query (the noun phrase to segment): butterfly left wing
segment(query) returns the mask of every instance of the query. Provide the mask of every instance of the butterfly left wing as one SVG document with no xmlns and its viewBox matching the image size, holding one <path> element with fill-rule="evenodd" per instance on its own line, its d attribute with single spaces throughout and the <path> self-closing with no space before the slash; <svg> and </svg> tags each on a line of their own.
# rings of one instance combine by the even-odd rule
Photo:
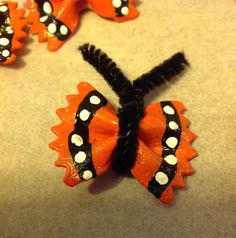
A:
<svg viewBox="0 0 236 238">
<path fill-rule="evenodd" d="M 182 114 L 185 109 L 182 103 L 175 101 L 168 101 L 152 104 L 145 109 L 145 114 L 140 123 L 140 139 L 136 162 L 131 172 L 148 190 L 163 202 L 167 203 L 173 200 L 173 188 L 184 188 L 185 186 L 182 176 L 190 175 L 194 172 L 188 161 L 197 155 L 196 151 L 191 147 L 191 143 L 197 136 L 188 129 L 188 121 Z"/>
<path fill-rule="evenodd" d="M 138 11 L 135 6 L 135 4 L 136 0 L 87 0 L 93 11 L 99 15 L 106 18 L 111 19 L 112 19 L 118 22 L 122 22 L 133 19 L 137 17 L 138 17 Z"/>
<path fill-rule="evenodd" d="M 28 23 L 32 24 L 30 31 L 31 34 L 39 34 L 38 39 L 39 42 L 47 41 L 48 42 L 47 46 L 50 51 L 54 51 L 58 50 L 74 31 L 79 23 L 79 19 L 78 10 L 84 9 L 87 4 L 83 0 L 79 8 L 78 5 L 78 1 L 64 0 L 65 1 L 57 0 L 26 0 L 25 7 L 30 11 L 27 17 Z"/>
<path fill-rule="evenodd" d="M 118 120 L 110 103 L 106 100 L 104 96 L 87 83 L 80 83 L 78 87 L 79 94 L 66 96 L 69 104 L 67 108 L 58 109 L 57 113 L 61 120 L 61 124 L 52 127 L 52 131 L 59 137 L 49 145 L 50 148 L 58 152 L 59 156 L 56 162 L 56 166 L 65 167 L 66 171 L 64 178 L 64 182 L 69 185 L 73 186 L 84 181 L 94 178 L 107 170 L 111 163 L 111 155 L 117 143 Z"/>
<path fill-rule="evenodd" d="M 22 9 L 17 9 L 18 3 L 14 2 L 3 1 L 2 3 L 0 0 L 0 64 L 9 64 L 15 61 L 16 57 L 15 52 L 15 50 L 21 49 L 23 47 L 23 43 L 20 42 L 21 39 L 26 37 L 27 35 L 23 30 L 26 26 L 27 22 L 23 18 L 25 11 Z"/>
</svg>

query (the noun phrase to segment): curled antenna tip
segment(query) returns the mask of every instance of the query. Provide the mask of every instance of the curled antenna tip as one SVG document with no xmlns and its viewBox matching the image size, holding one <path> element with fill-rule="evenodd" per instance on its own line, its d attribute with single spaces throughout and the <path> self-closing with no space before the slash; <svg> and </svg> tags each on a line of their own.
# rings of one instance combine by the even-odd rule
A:
<svg viewBox="0 0 236 238">
<path fill-rule="evenodd" d="M 87 49 L 91 46 L 93 46 L 88 43 L 86 43 L 84 44 L 79 46 L 78 49 L 78 50 L 83 51 L 81 50 Z"/>
<path fill-rule="evenodd" d="M 172 56 L 172 59 L 174 59 L 175 57 L 176 61 L 176 62 L 181 63 L 181 62 L 186 65 L 190 65 L 188 61 L 186 60 L 184 52 L 180 52 L 176 53 L 176 54 Z"/>
</svg>

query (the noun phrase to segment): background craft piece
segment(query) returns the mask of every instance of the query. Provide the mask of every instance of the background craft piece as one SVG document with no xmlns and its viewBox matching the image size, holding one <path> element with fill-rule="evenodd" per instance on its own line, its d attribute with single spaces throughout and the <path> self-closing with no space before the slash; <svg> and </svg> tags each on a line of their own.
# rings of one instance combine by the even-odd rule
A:
<svg viewBox="0 0 236 238">
<path fill-rule="evenodd" d="M 26 37 L 27 35 L 24 31 L 23 29 L 25 28 L 27 24 L 26 20 L 23 19 L 25 11 L 22 9 L 17 10 L 18 3 L 14 2 L 4 1 L 0 1 L 0 64 L 9 64 L 15 61 L 16 59 L 15 50 L 21 49 L 23 47 L 23 43 L 20 42 L 21 39 Z"/>
<path fill-rule="evenodd" d="M 143 97 L 153 88 L 162 84 L 176 75 L 182 72 L 187 63 L 182 53 L 178 53 L 160 65 L 154 68 L 131 83 L 111 59 L 104 53 L 93 46 L 85 43 L 80 49 L 85 60 L 89 62 L 104 78 L 119 98 L 121 107 L 117 114 L 106 98 L 88 83 L 79 83 L 78 88 L 79 94 L 67 96 L 69 107 L 58 109 L 57 113 L 61 120 L 61 124 L 52 127 L 52 131 L 59 137 L 48 146 L 60 154 L 55 165 L 66 168 L 64 180 L 70 187 L 105 173 L 110 166 L 119 174 L 127 175 L 131 173 L 141 184 L 164 203 L 172 201 L 174 197 L 172 188 L 185 188 L 183 176 L 193 174 L 193 169 L 188 162 L 198 154 L 190 145 L 197 136 L 188 129 L 188 120 L 182 115 L 185 108 L 182 103 L 175 101 L 167 101 L 154 103 L 144 108 Z"/>
<path fill-rule="evenodd" d="M 80 18 L 79 17 L 79 12 L 85 9 L 89 8 L 99 15 L 106 18 L 121 22 L 133 19 L 138 16 L 138 11 L 134 6 L 135 0 L 66 0 L 61 1 L 59 0 L 28 0 L 25 4 L 25 8 L 29 9 L 29 14 L 27 18 L 28 23 L 33 25 L 32 26 L 29 33 L 34 34 L 38 34 L 38 41 L 43 42 L 47 41 L 48 42 L 47 46 L 50 51 L 57 51 L 67 38 L 75 31 L 78 26 Z"/>
</svg>

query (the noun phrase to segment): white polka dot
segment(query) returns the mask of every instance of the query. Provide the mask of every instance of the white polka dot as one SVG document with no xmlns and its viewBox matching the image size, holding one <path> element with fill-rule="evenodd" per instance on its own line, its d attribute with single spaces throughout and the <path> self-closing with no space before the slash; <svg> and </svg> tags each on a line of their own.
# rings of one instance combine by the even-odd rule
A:
<svg viewBox="0 0 236 238">
<path fill-rule="evenodd" d="M 50 14 L 52 13 L 52 8 L 49 2 L 45 2 L 43 6 L 43 9 L 45 13 Z"/>
<path fill-rule="evenodd" d="M 92 172 L 89 170 L 85 170 L 87 171 L 84 171 L 83 175 L 83 179 L 88 180 L 92 178 L 93 176 Z"/>
<path fill-rule="evenodd" d="M 77 146 L 81 146 L 83 143 L 83 138 L 80 136 L 76 134 L 73 134 L 71 138 L 71 142 Z"/>
<path fill-rule="evenodd" d="M 127 15 L 129 14 L 129 10 L 128 7 L 124 7 L 121 9 L 121 13 L 126 16 Z"/>
<path fill-rule="evenodd" d="M 112 3 L 115 8 L 119 8 L 122 4 L 121 0 L 113 0 Z"/>
<path fill-rule="evenodd" d="M 168 105 L 163 108 L 163 109 L 166 114 L 174 115 L 175 113 L 174 109 Z"/>
<path fill-rule="evenodd" d="M 164 159 L 167 163 L 171 165 L 175 165 L 177 163 L 177 159 L 176 156 L 172 155 L 169 155 L 164 158 Z"/>
<path fill-rule="evenodd" d="M 80 112 L 79 116 L 82 121 L 86 121 L 89 117 L 90 116 L 90 112 L 88 110 L 84 109 Z"/>
<path fill-rule="evenodd" d="M 6 30 L 9 34 L 9 31 L 13 31 L 12 27 L 11 26 L 7 26 L 6 29 Z"/>
<path fill-rule="evenodd" d="M 48 15 L 44 15 L 46 16 L 40 17 L 39 21 L 41 22 L 45 22 L 48 18 Z"/>
<path fill-rule="evenodd" d="M 78 163 L 83 163 L 86 159 L 86 153 L 82 151 L 79 151 L 75 156 L 75 161 Z"/>
<path fill-rule="evenodd" d="M 60 28 L 60 33 L 63 35 L 67 35 L 68 31 L 68 28 L 64 25 L 63 24 Z"/>
<path fill-rule="evenodd" d="M 173 137 L 169 137 L 166 141 L 166 143 L 168 146 L 169 147 L 173 149 L 174 148 L 177 146 L 178 142 L 177 138 Z"/>
<path fill-rule="evenodd" d="M 5 46 L 6 46 L 10 43 L 9 39 L 5 38 L 0 38 L 0 45 Z"/>
<path fill-rule="evenodd" d="M 10 34 L 13 34 L 14 32 L 13 28 L 12 30 L 10 30 L 6 33 Z"/>
<path fill-rule="evenodd" d="M 56 31 L 56 25 L 54 23 L 50 23 L 48 26 L 48 31 L 52 34 L 54 34 Z"/>
<path fill-rule="evenodd" d="M 2 55 L 5 57 L 8 57 L 10 54 L 9 50 L 6 49 L 2 51 Z"/>
<path fill-rule="evenodd" d="M 100 98 L 96 96 L 91 96 L 90 99 L 90 103 L 93 104 L 97 105 L 98 104 L 101 102 Z"/>
<path fill-rule="evenodd" d="M 173 130 L 177 130 L 179 127 L 179 125 L 174 121 L 170 121 L 169 124 L 169 128 L 171 128 Z"/>
<path fill-rule="evenodd" d="M 10 18 L 8 17 L 5 21 L 5 23 L 9 25 L 10 23 Z"/>
<path fill-rule="evenodd" d="M 3 5 L 4 6 L 0 6 L 0 12 L 6 12 L 8 10 L 7 6 Z"/>
<path fill-rule="evenodd" d="M 168 183 L 168 178 L 166 174 L 162 172 L 158 172 L 155 176 L 155 180 L 161 185 L 164 185 Z"/>
</svg>

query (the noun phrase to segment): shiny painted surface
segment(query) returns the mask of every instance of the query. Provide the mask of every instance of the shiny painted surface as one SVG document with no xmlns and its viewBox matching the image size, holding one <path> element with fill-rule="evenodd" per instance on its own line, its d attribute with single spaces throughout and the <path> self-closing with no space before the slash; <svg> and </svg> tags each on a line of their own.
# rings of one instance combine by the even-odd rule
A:
<svg viewBox="0 0 236 238">
<path fill-rule="evenodd" d="M 136 18 L 138 16 L 138 12 L 134 5 L 135 5 L 135 0 L 125 1 L 120 1 L 121 3 L 120 7 L 116 8 L 116 4 L 110 0 L 65 0 L 61 1 L 57 0 L 27 0 L 25 6 L 29 11 L 27 18 L 28 23 L 32 25 L 30 32 L 32 34 L 38 34 L 38 41 L 43 42 L 47 41 L 47 47 L 50 51 L 54 51 L 58 50 L 69 36 L 74 33 L 78 26 L 80 22 L 80 12 L 86 9 L 90 9 L 99 15 L 105 18 L 111 19 L 118 22 L 122 22 Z M 61 29 L 62 25 L 64 27 Z"/>
<path fill-rule="evenodd" d="M 157 182 L 155 186 L 160 186 L 163 190 L 158 198 L 164 203 L 167 203 L 174 199 L 173 188 L 184 188 L 183 176 L 192 174 L 193 170 L 188 161 L 197 155 L 196 151 L 191 147 L 191 143 L 197 136 L 188 129 L 188 120 L 182 114 L 185 109 L 181 102 L 173 101 L 163 103 L 159 102 L 152 104 L 145 108 L 145 113 L 143 118 L 140 123 L 139 142 L 136 161 L 134 166 L 131 171 L 134 176 L 144 187 L 148 189 L 149 184 L 153 179 L 157 178 Z M 51 128 L 58 138 L 49 145 L 51 149 L 55 150 L 60 154 L 56 162 L 57 166 L 66 168 L 66 172 L 64 178 L 66 184 L 73 186 L 85 180 L 95 178 L 87 170 L 85 175 L 86 179 L 82 179 L 78 172 L 77 163 L 76 167 L 68 146 L 68 139 L 76 126 L 76 115 L 86 122 L 90 118 L 83 114 L 78 114 L 78 107 L 81 113 L 89 107 L 81 108 L 81 104 L 88 95 L 95 90 L 92 86 L 87 83 L 80 83 L 78 86 L 79 93 L 75 95 L 70 95 L 66 97 L 69 104 L 67 108 L 58 109 L 57 113 L 62 121 L 62 123 Z M 110 166 L 112 159 L 112 153 L 116 146 L 118 135 L 118 119 L 114 110 L 108 101 L 94 113 L 86 127 L 88 131 L 88 139 L 91 146 L 91 154 L 93 166 L 97 176 L 103 174 Z M 156 173 L 167 160 L 171 164 L 174 160 L 170 158 L 166 159 L 165 146 L 163 139 L 166 135 L 167 127 L 169 126 L 169 122 L 164 114 L 166 104 L 168 106 L 172 105 L 175 109 L 177 121 L 181 130 L 175 130 L 180 134 L 178 137 L 178 146 L 175 150 L 176 162 L 177 165 L 172 178 L 169 183 L 165 182 L 165 175 Z M 77 133 L 83 132 L 83 128 L 81 126 L 76 129 Z M 83 142 L 79 139 L 77 146 L 81 146 Z M 163 183 L 168 183 L 164 188 Z M 73 143 L 77 144 L 74 139 Z"/>
<path fill-rule="evenodd" d="M 17 9 L 18 3 L 14 2 L 2 1 L 0 1 L 0 64 L 8 64 L 13 63 L 16 59 L 16 55 L 15 51 L 20 49 L 23 47 L 23 43 L 19 41 L 27 36 L 27 35 L 23 28 L 25 28 L 27 24 L 26 20 L 23 19 L 25 12 L 23 9 Z"/>
</svg>

